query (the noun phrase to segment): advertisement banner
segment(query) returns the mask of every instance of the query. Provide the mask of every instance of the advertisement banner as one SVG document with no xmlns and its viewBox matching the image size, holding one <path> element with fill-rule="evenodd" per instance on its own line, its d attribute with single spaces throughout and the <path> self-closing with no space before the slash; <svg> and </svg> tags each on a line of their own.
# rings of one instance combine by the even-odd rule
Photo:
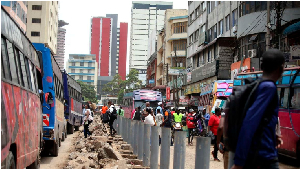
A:
<svg viewBox="0 0 300 170">
<path fill-rule="evenodd" d="M 170 100 L 170 87 L 166 87 L 166 100 Z"/>
<path fill-rule="evenodd" d="M 149 84 L 154 84 L 155 80 L 154 82 L 154 79 L 150 79 L 152 80 L 149 80 Z"/>
<path fill-rule="evenodd" d="M 290 49 L 291 56 L 291 60 L 299 60 L 300 58 L 300 45 L 294 45 L 296 46 L 291 46 Z"/>
<path fill-rule="evenodd" d="M 190 101 L 189 97 L 185 96 L 180 96 L 179 103 L 179 105 L 182 105 L 187 106 L 188 105 Z"/>
<path fill-rule="evenodd" d="M 187 82 L 191 82 L 192 74 L 193 73 L 189 72 L 187 74 Z"/>
<path fill-rule="evenodd" d="M 233 63 L 232 65 L 231 63 L 231 79 L 232 81 L 235 77 L 236 79 L 236 77 L 239 72 L 244 72 L 251 68 L 251 58 L 246 58 L 243 62 L 243 64 L 241 68 L 241 71 L 240 71 L 241 61 Z"/>
</svg>

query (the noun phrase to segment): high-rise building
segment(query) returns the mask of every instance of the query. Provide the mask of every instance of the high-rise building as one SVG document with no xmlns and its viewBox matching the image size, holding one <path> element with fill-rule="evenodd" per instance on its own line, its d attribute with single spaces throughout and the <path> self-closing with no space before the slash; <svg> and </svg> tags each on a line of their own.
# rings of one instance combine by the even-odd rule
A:
<svg viewBox="0 0 300 170">
<path fill-rule="evenodd" d="M 69 59 L 66 64 L 66 72 L 75 80 L 79 80 L 88 84 L 96 86 L 95 87 L 95 91 L 97 91 L 97 68 L 96 55 L 92 54 L 69 54 Z"/>
<path fill-rule="evenodd" d="M 1 5 L 3 5 L 3 7 L 17 23 L 20 27 L 23 32 L 25 33 L 26 31 L 26 27 L 27 9 L 27 1 L 1 1 Z"/>
<path fill-rule="evenodd" d="M 127 46 L 128 28 L 128 23 L 122 22 L 121 21 L 118 36 L 118 40 L 117 45 L 118 43 L 117 60 L 117 73 L 121 76 L 122 80 L 126 80 L 126 69 L 127 63 L 126 65 L 127 53 Z"/>
<path fill-rule="evenodd" d="M 27 20 L 27 28 L 26 34 L 29 39 L 34 43 L 42 43 L 50 49 L 53 55 L 57 54 L 56 53 L 57 46 L 58 24 L 58 10 L 59 2 L 57 1 L 28 1 Z"/>
<path fill-rule="evenodd" d="M 131 11 L 131 21 L 130 44 L 130 48 L 129 69 L 137 69 L 139 72 L 139 79 L 143 81 L 145 85 L 146 81 L 147 59 L 148 39 L 152 30 L 154 29 L 158 31 L 164 27 L 165 11 L 167 9 L 173 9 L 173 2 L 151 1 L 133 1 Z"/>
<path fill-rule="evenodd" d="M 57 46 L 57 54 L 54 56 L 58 64 L 58 65 L 62 71 L 64 68 L 64 62 L 65 46 L 65 39 L 66 29 L 61 27 L 63 27 L 64 26 L 69 24 L 62 20 L 59 20 L 58 27 L 59 27 L 58 29 Z"/>
<path fill-rule="evenodd" d="M 107 83 L 111 81 L 117 72 L 121 75 L 122 79 L 125 79 L 126 75 L 126 57 L 127 41 L 128 23 L 120 23 L 120 28 L 118 28 L 118 14 L 107 14 L 106 17 L 93 17 L 91 20 L 91 24 L 90 53 L 96 55 L 96 60 L 98 64 L 98 70 L 97 74 L 98 78 L 98 86 L 103 86 Z M 99 90 L 98 94 L 102 94 L 101 89 L 103 88 L 98 88 Z M 118 64 L 121 62 L 123 64 Z"/>
</svg>

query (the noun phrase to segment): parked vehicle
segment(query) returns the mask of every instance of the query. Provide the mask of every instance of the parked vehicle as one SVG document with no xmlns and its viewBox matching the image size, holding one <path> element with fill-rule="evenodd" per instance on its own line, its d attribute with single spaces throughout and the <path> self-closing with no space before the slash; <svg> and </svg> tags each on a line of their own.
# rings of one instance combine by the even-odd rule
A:
<svg viewBox="0 0 300 170">
<path fill-rule="evenodd" d="M 53 97 L 53 104 L 48 104 L 45 100 L 43 103 L 43 138 L 45 142 L 44 153 L 49 153 L 54 156 L 58 156 L 58 151 L 61 144 L 61 140 L 63 135 L 65 135 L 66 129 L 66 122 L 64 116 L 63 88 L 63 83 L 62 74 L 56 61 L 51 53 L 50 49 L 43 44 L 39 43 L 33 43 L 36 49 L 41 53 L 43 65 L 43 76 L 42 80 L 44 93 L 49 93 L 48 97 Z"/>
<path fill-rule="evenodd" d="M 150 107 L 152 107 L 154 111 L 158 105 L 159 104 L 157 103 L 162 101 L 162 97 L 161 92 L 157 91 L 149 90 L 134 90 L 134 91 L 130 93 L 126 93 L 123 98 L 123 102 L 122 107 L 124 110 L 124 117 L 129 118 L 131 118 L 131 114 L 133 110 L 137 107 L 141 107 L 142 110 L 146 102 L 150 102 Z"/>
<path fill-rule="evenodd" d="M 289 68 L 285 69 L 282 77 L 277 82 L 277 88 L 280 104 L 279 111 L 279 115 L 280 129 L 283 141 L 283 145 L 278 149 L 279 153 L 290 157 L 297 158 L 300 162 L 300 75 L 299 70 L 300 72 L 300 67 L 295 67 L 293 68 Z M 242 73 L 237 75 L 237 78 L 234 79 L 234 86 L 240 86 L 245 84 L 245 79 L 249 78 L 256 79 L 262 76 L 262 72 L 260 71 L 258 72 Z"/>
<path fill-rule="evenodd" d="M 41 80 L 42 82 L 42 63 L 36 50 L 30 41 L 16 23 L 5 10 L 1 6 L 1 89 L 1 168 L 10 169 L 39 168 L 39 160 L 41 148 L 43 144 L 42 133 L 43 135 L 42 122 L 42 113 L 41 100 L 39 91 L 42 87 Z"/>
<path fill-rule="evenodd" d="M 63 72 L 64 93 L 64 114 L 67 124 L 65 135 L 74 133 L 74 127 L 76 131 L 78 131 L 80 126 L 81 126 L 84 115 L 82 111 L 81 94 L 81 86 L 70 76 L 64 71 Z"/>
</svg>

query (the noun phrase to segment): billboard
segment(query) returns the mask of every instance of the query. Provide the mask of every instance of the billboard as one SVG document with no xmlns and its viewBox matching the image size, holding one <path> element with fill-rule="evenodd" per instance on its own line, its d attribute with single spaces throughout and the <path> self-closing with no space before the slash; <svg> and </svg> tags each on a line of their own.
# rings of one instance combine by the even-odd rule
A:
<svg viewBox="0 0 300 170">
<path fill-rule="evenodd" d="M 170 100 L 170 87 L 166 87 L 166 100 Z"/>
</svg>

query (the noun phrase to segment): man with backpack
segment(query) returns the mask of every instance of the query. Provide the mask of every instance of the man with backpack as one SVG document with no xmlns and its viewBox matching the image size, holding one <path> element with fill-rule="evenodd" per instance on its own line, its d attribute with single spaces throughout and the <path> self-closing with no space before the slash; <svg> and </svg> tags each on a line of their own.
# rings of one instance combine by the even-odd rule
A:
<svg viewBox="0 0 300 170">
<path fill-rule="evenodd" d="M 109 103 L 109 111 L 108 109 L 109 114 L 109 118 L 110 134 L 111 136 L 116 133 L 116 131 L 113 126 L 114 119 L 115 121 L 117 118 L 117 112 L 116 108 L 115 108 L 113 103 Z M 114 134 L 113 132 L 114 130 Z"/>
<path fill-rule="evenodd" d="M 224 138 L 225 145 L 231 152 L 235 152 L 234 165 L 231 167 L 237 169 L 246 168 L 279 169 L 278 158 L 278 153 L 277 149 L 282 143 L 281 136 L 276 135 L 276 126 L 278 122 L 278 98 L 276 85 L 276 81 L 282 76 L 285 60 L 283 53 L 275 48 L 267 51 L 263 54 L 261 68 L 263 72 L 262 78 L 256 81 L 243 86 L 239 86 L 234 89 L 232 94 L 229 99 L 230 100 L 227 104 L 225 111 Z"/>
</svg>

